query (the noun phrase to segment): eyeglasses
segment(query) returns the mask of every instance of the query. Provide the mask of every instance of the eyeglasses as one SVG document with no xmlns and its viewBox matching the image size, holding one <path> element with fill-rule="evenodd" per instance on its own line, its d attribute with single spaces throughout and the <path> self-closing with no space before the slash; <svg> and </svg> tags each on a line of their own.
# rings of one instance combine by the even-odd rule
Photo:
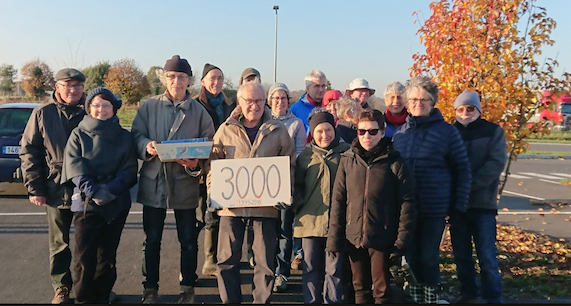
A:
<svg viewBox="0 0 571 306">
<path fill-rule="evenodd" d="M 432 99 L 426 98 L 410 98 L 409 97 L 408 102 L 414 104 L 418 104 L 420 101 L 423 104 L 425 104 L 432 101 Z"/>
<path fill-rule="evenodd" d="M 361 136 L 365 135 L 367 132 L 372 136 L 374 136 L 378 134 L 380 130 L 380 129 L 376 128 L 378 129 L 358 129 L 357 132 L 358 135 Z"/>
<path fill-rule="evenodd" d="M 475 111 L 477 109 L 473 106 L 460 106 L 456 109 L 456 113 L 464 113 L 464 111 L 471 113 Z"/>
<path fill-rule="evenodd" d="M 184 81 L 188 79 L 189 78 L 188 75 L 184 74 L 179 75 L 173 74 L 168 74 L 170 75 L 166 75 L 166 78 L 172 81 L 173 80 L 175 80 L 177 78 Z"/>
<path fill-rule="evenodd" d="M 243 100 L 250 106 L 255 105 L 253 104 L 262 105 L 265 103 L 265 99 L 255 99 L 257 100 L 250 99 L 246 99 L 242 97 L 239 97 Z"/>
<path fill-rule="evenodd" d="M 275 101 L 286 101 L 289 99 L 286 97 L 272 97 L 272 100 Z"/>
<path fill-rule="evenodd" d="M 58 83 L 59 86 L 61 86 L 67 90 L 73 89 L 77 90 L 85 88 L 84 87 L 84 83 L 72 84 Z"/>
<path fill-rule="evenodd" d="M 114 106 L 107 104 L 90 104 L 89 107 L 92 108 L 100 108 L 106 110 L 108 110 L 112 108 Z"/>
</svg>

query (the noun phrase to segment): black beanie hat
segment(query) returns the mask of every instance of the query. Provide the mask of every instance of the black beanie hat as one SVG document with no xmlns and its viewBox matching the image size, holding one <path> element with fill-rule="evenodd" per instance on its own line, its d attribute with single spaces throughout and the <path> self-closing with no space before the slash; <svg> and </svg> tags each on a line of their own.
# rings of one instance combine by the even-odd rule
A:
<svg viewBox="0 0 571 306">
<path fill-rule="evenodd" d="M 187 74 L 192 77 L 192 72 L 191 67 L 186 59 L 181 59 L 179 55 L 173 55 L 171 59 L 167 60 L 164 66 L 164 71 L 169 71 L 182 72 Z"/>
<path fill-rule="evenodd" d="M 122 100 L 117 98 L 109 89 L 102 87 L 97 87 L 90 91 L 85 101 L 85 108 L 89 113 L 89 106 L 95 96 L 99 95 L 103 95 L 101 96 L 106 100 L 110 101 L 113 106 L 114 112 L 114 113 L 118 112 L 116 111 L 121 108 L 122 104 Z"/>
<path fill-rule="evenodd" d="M 202 75 L 201 81 L 208 73 L 208 72 L 214 69 L 217 69 L 221 71 L 222 73 L 222 70 L 220 68 L 209 63 L 206 63 L 203 70 Z"/>
<path fill-rule="evenodd" d="M 309 122 L 310 127 L 310 131 L 313 135 L 313 131 L 315 127 L 321 123 L 325 122 L 330 123 L 332 127 L 335 127 L 335 121 L 333 116 L 331 113 L 324 111 L 318 111 L 310 116 L 308 120 Z"/>
</svg>

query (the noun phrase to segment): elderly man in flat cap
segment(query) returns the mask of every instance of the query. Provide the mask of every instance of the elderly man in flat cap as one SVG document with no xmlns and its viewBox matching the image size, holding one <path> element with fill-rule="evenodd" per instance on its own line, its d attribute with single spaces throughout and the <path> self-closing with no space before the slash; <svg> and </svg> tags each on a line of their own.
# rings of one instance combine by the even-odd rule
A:
<svg viewBox="0 0 571 306">
<path fill-rule="evenodd" d="M 206 165 L 204 160 L 192 159 L 178 159 L 173 162 L 161 162 L 157 155 L 156 144 L 163 141 L 196 138 L 212 138 L 215 132 L 212 118 L 201 104 L 191 98 L 188 89 L 194 80 L 191 68 L 187 60 L 175 55 L 165 63 L 163 77 L 167 90 L 162 94 L 150 98 L 141 105 L 133 122 L 132 129 L 139 157 L 144 162 L 140 171 L 138 202 L 143 204 L 143 225 L 145 233 L 143 273 L 144 275 L 142 304 L 156 303 L 158 299 L 161 242 L 167 209 L 173 209 L 176 222 L 177 235 L 180 243 L 180 293 L 177 303 L 192 303 L 194 299 L 194 287 L 198 278 L 196 274 L 197 262 L 197 243 L 196 210 L 199 200 L 199 180 Z"/>
<path fill-rule="evenodd" d="M 57 72 L 55 76 L 56 84 L 50 102 L 34 109 L 22 136 L 20 156 L 25 185 L 27 189 L 30 202 L 35 205 L 45 207 L 48 221 L 50 273 L 55 294 L 50 303 L 55 304 L 66 303 L 70 301 L 69 295 L 72 287 L 72 279 L 70 271 L 71 253 L 69 246 L 69 233 L 73 215 L 70 209 L 73 186 L 60 185 L 60 180 L 65 147 L 69 136 L 85 115 L 83 104 L 85 100 L 84 87 L 85 75 L 77 69 L 66 68 Z"/>
</svg>

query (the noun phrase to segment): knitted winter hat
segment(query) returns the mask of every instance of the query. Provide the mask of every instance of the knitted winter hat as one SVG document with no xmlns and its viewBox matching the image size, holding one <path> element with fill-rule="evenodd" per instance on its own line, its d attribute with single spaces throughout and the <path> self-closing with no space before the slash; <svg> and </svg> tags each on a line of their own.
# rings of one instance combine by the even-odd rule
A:
<svg viewBox="0 0 571 306">
<path fill-rule="evenodd" d="M 219 69 L 217 70 L 223 71 L 220 68 L 209 63 L 206 63 L 203 70 L 202 75 L 201 81 L 208 73 L 208 72 L 214 69 Z"/>
<path fill-rule="evenodd" d="M 310 127 L 310 131 L 313 135 L 313 131 L 316 126 L 320 124 L 325 122 L 330 123 L 334 128 L 335 126 L 335 121 L 333 116 L 331 113 L 324 111 L 319 111 L 314 113 L 313 113 L 308 119 Z"/>
<path fill-rule="evenodd" d="M 460 94 L 456 99 L 454 103 L 454 109 L 458 108 L 460 106 L 465 105 L 469 105 L 473 106 L 478 109 L 479 112 L 482 113 L 481 105 L 479 95 L 475 92 L 466 90 Z"/>
<path fill-rule="evenodd" d="M 187 74 L 192 77 L 192 72 L 191 67 L 186 59 L 181 59 L 179 55 L 173 55 L 171 59 L 166 61 L 163 71 L 169 71 L 182 72 Z"/>
<path fill-rule="evenodd" d="M 122 105 L 122 100 L 117 98 L 109 89 L 102 87 L 97 87 L 90 91 L 85 101 L 85 109 L 88 110 L 89 106 L 92 101 L 97 95 L 101 95 L 103 99 L 110 101 L 113 106 L 114 112 L 116 113 L 118 109 L 120 109 Z"/>
</svg>

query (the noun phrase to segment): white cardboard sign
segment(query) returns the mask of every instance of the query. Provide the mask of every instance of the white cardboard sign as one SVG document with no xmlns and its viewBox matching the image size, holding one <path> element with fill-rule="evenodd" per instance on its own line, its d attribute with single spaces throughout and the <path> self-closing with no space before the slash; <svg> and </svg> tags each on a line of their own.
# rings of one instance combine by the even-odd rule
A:
<svg viewBox="0 0 571 306">
<path fill-rule="evenodd" d="M 211 170 L 210 207 L 215 208 L 225 207 L 229 208 L 273 206 L 278 202 L 283 202 L 287 204 L 291 204 L 291 193 L 290 160 L 290 156 L 280 156 L 276 157 L 267 157 L 236 159 L 225 159 L 215 160 L 211 162 Z"/>
</svg>

